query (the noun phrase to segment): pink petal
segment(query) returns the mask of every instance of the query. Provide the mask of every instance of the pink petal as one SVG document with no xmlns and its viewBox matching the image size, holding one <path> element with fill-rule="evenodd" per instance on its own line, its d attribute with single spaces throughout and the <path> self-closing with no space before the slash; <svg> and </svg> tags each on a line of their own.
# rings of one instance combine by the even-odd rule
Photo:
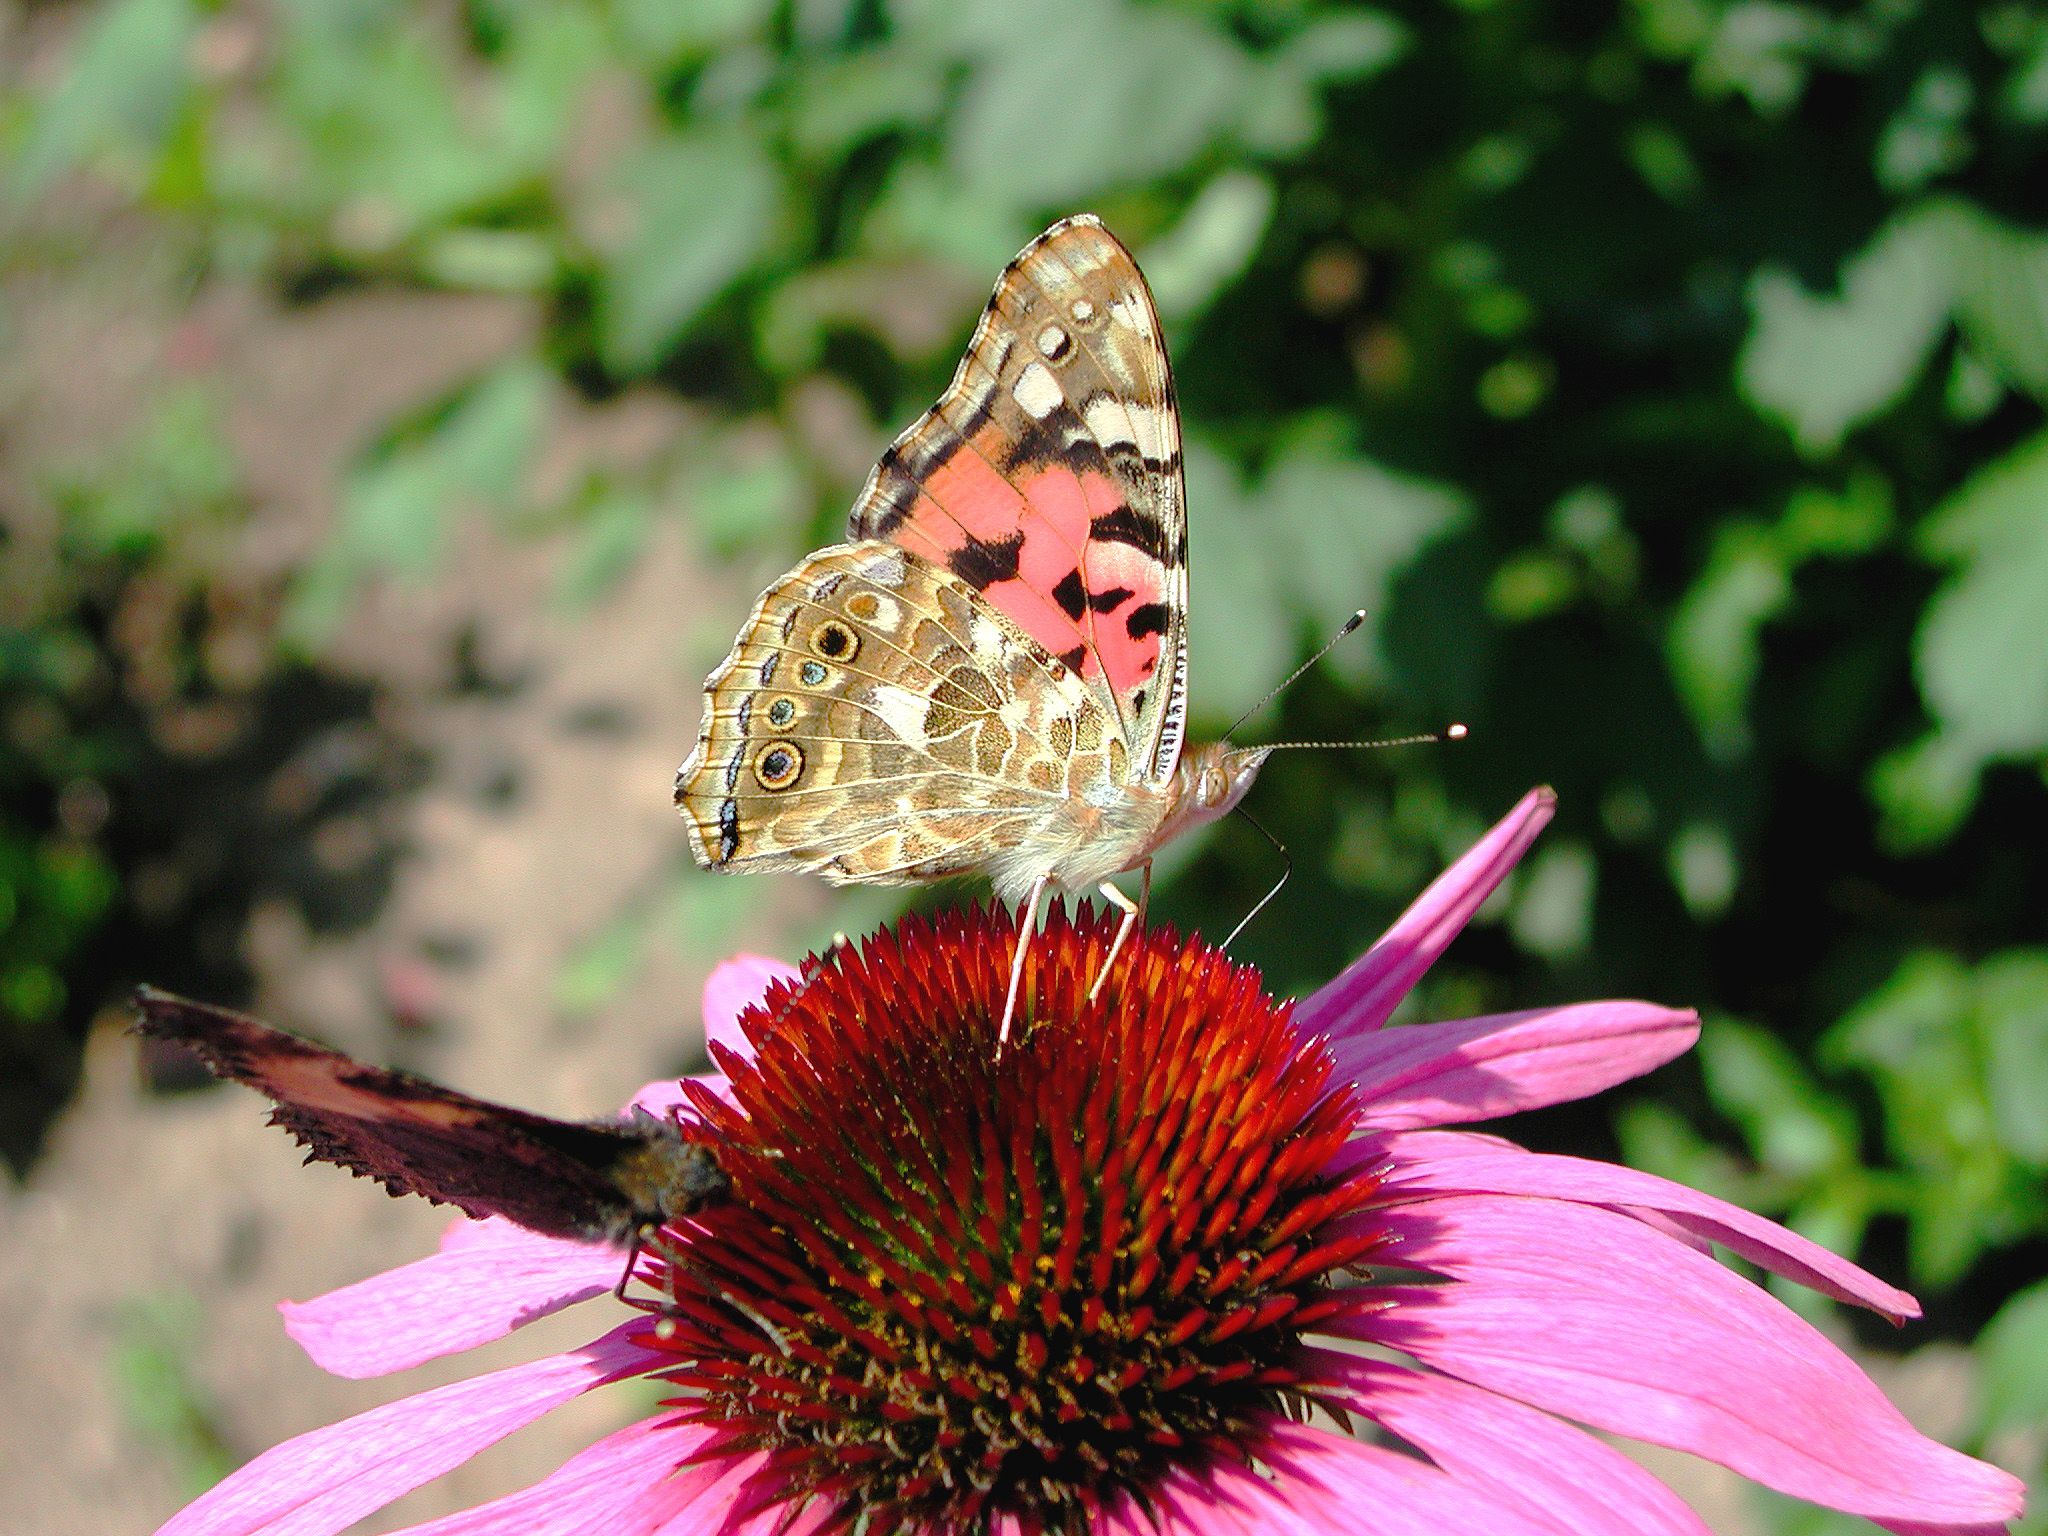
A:
<svg viewBox="0 0 2048 1536">
<path fill-rule="evenodd" d="M 1607 1001 L 1425 1024 L 1406 1025 L 1332 1042 L 1340 1074 L 1353 1080 L 1365 1101 L 1360 1123 L 1372 1128 L 1402 1129 L 1484 1119 L 1587 1097 L 1658 1067 L 1689 1049 L 1699 1033 L 1697 1014 L 1641 1002 Z"/>
<path fill-rule="evenodd" d="M 500 1218 L 483 1221 L 460 1220 L 449 1228 L 439 1253 L 303 1302 L 280 1304 L 286 1331 L 319 1366 L 335 1375 L 360 1379 L 400 1370 L 500 1338 L 532 1321 L 613 1289 L 623 1272 L 625 1253 L 605 1245 L 572 1242 L 531 1233 Z"/>
<path fill-rule="evenodd" d="M 1219 1462 L 1210 1465 L 1170 1468 L 1140 1499 L 1127 1494 L 1112 1501 L 1093 1525 L 1097 1536 L 1265 1536 L 1325 1536 L 1328 1528 L 1294 1506 L 1287 1488 L 1277 1488 L 1247 1467 Z"/>
<path fill-rule="evenodd" d="M 1585 1528 L 1573 1521 L 1557 1521 L 1505 1503 L 1487 1491 L 1410 1456 L 1307 1425 L 1282 1421 L 1271 1428 L 1260 1446 L 1259 1458 L 1274 1470 L 1289 1507 L 1310 1518 L 1311 1529 L 1369 1536 L 1575 1536 Z"/>
<path fill-rule="evenodd" d="M 742 953 L 718 964 L 707 979 L 703 990 L 703 1012 L 707 1045 L 715 1043 L 746 1056 L 752 1050 L 737 1022 L 746 1010 L 762 1002 L 770 986 L 778 982 L 794 987 L 802 980 L 798 969 L 774 958 Z"/>
<path fill-rule="evenodd" d="M 1898 1321 L 1921 1313 L 1917 1300 L 1822 1247 L 1781 1226 L 1719 1199 L 1640 1171 L 1580 1158 L 1494 1150 L 1474 1152 L 1458 1132 L 1411 1132 L 1369 1138 L 1399 1165 L 1383 1190 L 1383 1198 L 1398 1199 L 1410 1194 L 1484 1193 L 1531 1196 L 1641 1209 L 1658 1213 L 1691 1236 L 1716 1242 L 1771 1273 L 1783 1275 L 1837 1300 L 1862 1305 Z"/>
<path fill-rule="evenodd" d="M 481 1450 L 591 1388 L 650 1370 L 668 1358 L 631 1342 L 629 1335 L 647 1328 L 637 1318 L 575 1352 L 497 1371 L 390 1403 L 277 1445 L 230 1475 L 163 1525 L 157 1536 L 329 1536 L 472 1457 Z"/>
<path fill-rule="evenodd" d="M 1485 1390 L 1383 1361 L 1318 1349 L 1314 1353 L 1321 1379 L 1343 1384 L 1345 1404 L 1424 1452 L 1445 1471 L 1532 1516 L 1555 1520 L 1567 1530 L 1621 1536 L 1710 1536 L 1709 1530 L 1679 1497 L 1645 1469 L 1599 1439 L 1556 1418 Z"/>
<path fill-rule="evenodd" d="M 1448 1374 L 1602 1429 L 1705 1456 L 1781 1492 L 1865 1517 L 1944 1524 L 1996 1521 L 2017 1515 L 2021 1491 L 2016 1479 L 1921 1436 L 1841 1350 L 1775 1299 L 1721 1265 L 1616 1212 L 1559 1201 L 1490 1196 L 1446 1196 L 1376 1213 L 1398 1244 L 1385 1252 L 1392 1262 L 1449 1275 L 1457 1284 L 1363 1288 L 1359 1314 L 1333 1327 L 1404 1351 Z"/>
<path fill-rule="evenodd" d="M 648 1536 L 685 1506 L 691 1495 L 672 1474 L 712 1436 L 708 1431 L 667 1418 L 649 1418 L 637 1422 L 601 1440 L 569 1460 L 539 1483 L 479 1506 L 397 1532 L 392 1536 L 580 1536 L 583 1532 L 601 1530 L 608 1536 Z"/>
<path fill-rule="evenodd" d="M 1530 792 L 1468 852 L 1437 878 L 1367 953 L 1299 1006 L 1294 1017 L 1305 1032 L 1325 1034 L 1335 1040 L 1376 1030 L 1506 876 L 1554 813 L 1555 793 L 1544 786 Z"/>
</svg>

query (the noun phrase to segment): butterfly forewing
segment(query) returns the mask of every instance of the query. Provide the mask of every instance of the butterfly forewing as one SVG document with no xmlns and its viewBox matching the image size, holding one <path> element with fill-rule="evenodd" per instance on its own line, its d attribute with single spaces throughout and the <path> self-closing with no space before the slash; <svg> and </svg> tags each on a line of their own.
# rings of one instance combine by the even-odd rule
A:
<svg viewBox="0 0 2048 1536">
<path fill-rule="evenodd" d="M 1185 705 L 1186 530 L 1178 420 L 1166 350 L 1150 294 L 1130 254 L 1092 218 L 1083 216 L 1054 225 L 1006 267 L 953 381 L 938 403 L 887 450 L 851 512 L 851 537 L 892 541 L 944 567 L 987 599 L 1101 696 L 1140 776 L 1157 782 L 1171 776 L 1179 751 Z"/>
</svg>

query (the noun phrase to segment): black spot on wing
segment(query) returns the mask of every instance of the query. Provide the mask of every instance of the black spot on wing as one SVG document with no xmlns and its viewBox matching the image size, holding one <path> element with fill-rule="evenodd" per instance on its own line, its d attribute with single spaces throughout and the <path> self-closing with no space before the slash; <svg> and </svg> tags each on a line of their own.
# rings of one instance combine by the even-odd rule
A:
<svg viewBox="0 0 2048 1536">
<path fill-rule="evenodd" d="M 1125 627 L 1128 635 L 1135 640 L 1148 635 L 1163 634 L 1166 628 L 1168 611 L 1164 604 L 1154 602 L 1140 605 L 1132 610 L 1125 620 Z"/>
<path fill-rule="evenodd" d="M 1112 612 L 1134 595 L 1131 589 L 1119 586 L 1100 593 L 1091 594 L 1088 599 L 1088 607 L 1098 614 Z"/>
<path fill-rule="evenodd" d="M 1024 534 L 1020 531 L 1006 537 L 990 540 L 970 537 L 964 545 L 948 554 L 946 563 L 953 572 L 979 591 L 998 582 L 1015 579 L 1018 573 L 1019 560 L 1024 541 Z"/>
<path fill-rule="evenodd" d="M 1095 517 L 1090 524 L 1091 537 L 1099 541 L 1123 543 L 1135 548 L 1157 560 L 1166 561 L 1170 553 L 1164 529 L 1152 518 L 1141 515 L 1127 505 L 1122 505 L 1109 512 Z"/>
<path fill-rule="evenodd" d="M 1078 569 L 1072 569 L 1053 587 L 1052 596 L 1069 618 L 1078 622 L 1091 602 L 1084 588 Z"/>
<path fill-rule="evenodd" d="M 721 803 L 719 814 L 719 833 L 720 837 L 719 860 L 720 864 L 730 862 L 737 852 L 739 845 L 739 813 L 736 799 L 728 798 Z"/>
<path fill-rule="evenodd" d="M 1086 645 L 1077 645 L 1059 654 L 1057 659 L 1078 675 L 1087 654 Z"/>
</svg>

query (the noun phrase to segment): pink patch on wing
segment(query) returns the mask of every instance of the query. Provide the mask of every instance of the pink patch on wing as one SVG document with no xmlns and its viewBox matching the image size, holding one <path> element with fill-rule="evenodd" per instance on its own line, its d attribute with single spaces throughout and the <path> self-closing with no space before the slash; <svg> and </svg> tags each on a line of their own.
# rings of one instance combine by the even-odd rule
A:
<svg viewBox="0 0 2048 1536">
<path fill-rule="evenodd" d="M 1021 493 L 978 453 L 964 448 L 951 454 L 925 481 L 911 523 L 945 551 L 961 548 L 970 537 L 990 542 L 1015 536 L 1026 505 Z M 940 510 L 927 527 L 924 514 L 927 499 Z"/>
<path fill-rule="evenodd" d="M 983 596 L 1054 656 L 1070 657 L 1080 648 L 1078 671 L 1085 680 L 1103 676 L 1120 700 L 1146 686 L 1157 670 L 1162 637 L 1153 631 L 1131 636 L 1127 621 L 1140 607 L 1165 602 L 1166 574 L 1158 560 L 1126 543 L 1091 538 L 1091 523 L 1125 508 L 1124 491 L 1110 477 L 1048 465 L 1013 483 L 972 447 L 963 445 L 926 478 L 908 515 L 891 533 L 892 542 L 943 565 L 972 541 L 1001 545 L 1022 537 L 1015 576 L 987 583 Z M 1121 592 L 1116 604 L 1099 612 L 1090 604 L 1076 620 L 1055 594 L 1061 583 L 1077 573 L 1085 599 Z"/>
<path fill-rule="evenodd" d="M 1114 514 L 1126 506 L 1122 490 L 1108 477 L 1049 466 L 1020 482 L 1033 516 L 1026 526 L 1017 579 L 990 587 L 987 595 L 1055 653 L 1070 650 L 1077 636 L 1086 648 L 1080 671 L 1085 679 L 1101 673 L 1120 700 L 1146 685 L 1157 668 L 1162 638 L 1157 632 L 1130 635 L 1127 620 L 1141 607 L 1165 602 L 1165 571 L 1156 559 L 1127 543 L 1090 538 L 1092 520 Z M 1052 596 L 1056 586 L 1078 567 L 1083 594 L 1091 600 L 1122 591 L 1117 603 L 1098 612 L 1091 601 L 1077 623 Z M 1050 640 L 1034 623 L 1060 638 Z"/>
</svg>

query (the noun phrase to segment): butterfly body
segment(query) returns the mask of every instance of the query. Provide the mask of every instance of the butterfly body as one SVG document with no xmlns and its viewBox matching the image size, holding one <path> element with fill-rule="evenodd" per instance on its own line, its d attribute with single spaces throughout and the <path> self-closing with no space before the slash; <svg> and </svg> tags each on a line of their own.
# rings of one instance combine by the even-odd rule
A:
<svg viewBox="0 0 2048 1536">
<path fill-rule="evenodd" d="M 1161 327 L 1131 255 L 1090 216 L 1056 223 L 1006 267 L 947 392 L 883 454 L 849 517 L 849 541 L 812 555 L 763 594 L 725 661 L 707 678 L 703 726 L 675 786 L 698 862 L 714 870 L 807 870 L 836 883 L 903 884 L 979 872 L 1013 903 L 1049 885 L 1085 890 L 1147 863 L 1166 840 L 1231 809 L 1264 758 L 1217 745 L 1185 754 L 1187 546 L 1178 418 Z"/>
</svg>

